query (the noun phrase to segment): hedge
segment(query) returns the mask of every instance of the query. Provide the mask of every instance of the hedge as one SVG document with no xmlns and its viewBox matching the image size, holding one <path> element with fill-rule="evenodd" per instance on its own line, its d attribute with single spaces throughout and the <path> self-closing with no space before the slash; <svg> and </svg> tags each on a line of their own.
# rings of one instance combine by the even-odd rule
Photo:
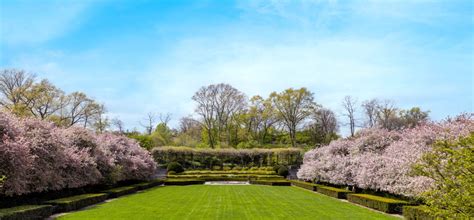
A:
<svg viewBox="0 0 474 220">
<path fill-rule="evenodd" d="M 384 212 L 389 213 L 401 213 L 402 211 L 402 207 L 409 204 L 409 203 L 405 201 L 387 198 L 373 195 L 365 194 L 348 194 L 347 197 L 348 201 L 371 208 Z"/>
<path fill-rule="evenodd" d="M 257 166 L 261 167 L 266 166 L 272 166 L 278 164 L 293 165 L 300 164 L 302 161 L 303 150 L 298 148 L 294 148 L 252 149 L 208 149 L 184 147 L 175 147 L 166 146 L 162 147 L 156 147 L 151 150 L 152 155 L 158 164 L 167 164 L 171 162 L 178 162 L 185 168 L 205 168 L 210 169 L 217 166 L 221 168 L 227 164 L 231 165 L 229 167 L 236 165 L 242 167 L 248 167 Z"/>
<path fill-rule="evenodd" d="M 0 219 L 5 220 L 16 220 L 37 219 L 43 219 L 48 217 L 52 215 L 54 208 L 52 205 L 25 205 L 23 206 L 19 206 L 10 208 L 0 209 Z"/>
<path fill-rule="evenodd" d="M 163 183 L 166 185 L 195 185 L 204 184 L 205 182 L 204 180 L 194 179 L 168 179 Z"/>
<path fill-rule="evenodd" d="M 425 206 L 403 206 L 403 216 L 408 220 L 432 220 L 436 219 L 436 218 L 428 213 L 426 209 L 428 208 Z"/>
<path fill-rule="evenodd" d="M 143 190 L 157 186 L 162 185 L 163 185 L 164 181 L 165 180 L 159 179 L 157 180 L 155 180 L 147 182 L 140 183 L 132 185 L 134 187 L 138 190 Z"/>
<path fill-rule="evenodd" d="M 85 207 L 91 205 L 102 202 L 108 198 L 108 194 L 104 193 L 98 193 L 94 194 L 86 194 L 75 196 L 69 197 L 53 200 L 47 201 L 46 204 L 50 204 L 56 206 L 54 213 L 67 212 L 80 209 Z"/>
<path fill-rule="evenodd" d="M 279 186 L 291 186 L 291 182 L 284 180 L 251 180 L 250 183 L 253 184 L 262 185 Z"/>
<path fill-rule="evenodd" d="M 184 171 L 183 173 L 175 174 L 178 175 L 192 175 L 211 174 L 232 174 L 236 175 L 241 174 L 248 174 L 267 175 L 277 175 L 277 173 L 273 171 L 252 170 L 235 170 L 223 171 L 203 170 L 191 170 L 189 171 Z"/>
<path fill-rule="evenodd" d="M 306 182 L 294 180 L 292 180 L 290 181 L 292 185 L 306 189 L 313 191 L 317 191 L 317 186 L 319 185 L 315 184 L 314 184 Z"/>
<path fill-rule="evenodd" d="M 198 178 L 217 177 L 238 177 L 255 179 L 262 178 L 282 178 L 281 176 L 275 175 L 266 175 L 246 174 L 209 174 L 189 175 L 180 175 L 170 174 L 172 175 L 167 175 L 168 178 Z"/>
<path fill-rule="evenodd" d="M 347 199 L 347 195 L 354 192 L 344 189 L 342 189 L 328 186 L 318 185 L 317 186 L 317 192 L 329 196 L 340 199 Z"/>
<path fill-rule="evenodd" d="M 106 190 L 102 192 L 108 194 L 108 198 L 114 198 L 133 193 L 137 191 L 137 187 L 131 186 L 126 186 L 122 187 L 114 188 L 107 190 Z"/>
</svg>

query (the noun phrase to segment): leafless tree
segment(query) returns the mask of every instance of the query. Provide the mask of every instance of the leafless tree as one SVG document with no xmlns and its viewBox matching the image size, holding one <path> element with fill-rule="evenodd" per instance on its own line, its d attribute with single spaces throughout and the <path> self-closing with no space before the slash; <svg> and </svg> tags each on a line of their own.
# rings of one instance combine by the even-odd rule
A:
<svg viewBox="0 0 474 220">
<path fill-rule="evenodd" d="M 332 133 L 336 133 L 338 130 L 338 125 L 335 113 L 329 109 L 323 108 L 319 108 L 321 109 L 316 110 L 312 118 L 315 122 L 320 128 L 322 133 L 325 135 Z"/>
<path fill-rule="evenodd" d="M 241 92 L 230 85 L 221 83 L 222 84 L 213 85 L 209 86 L 215 91 L 216 96 L 212 97 L 214 98 L 213 104 L 216 114 L 217 130 L 217 134 L 218 138 L 222 138 L 222 133 L 227 131 L 226 138 L 228 145 L 231 138 L 230 136 L 229 123 L 230 119 L 236 114 L 243 111 L 246 107 L 247 103 L 246 96 Z"/>
<path fill-rule="evenodd" d="M 124 132 L 124 124 L 122 120 L 121 120 L 117 117 L 113 119 L 112 118 L 111 124 L 117 129 L 120 134 L 123 134 Z"/>
<path fill-rule="evenodd" d="M 35 75 L 26 72 L 22 70 L 10 69 L 5 69 L 0 72 L 0 106 L 12 110 L 20 104 L 20 103 L 25 101 L 25 94 L 27 90 L 31 88 L 35 80 Z"/>
<path fill-rule="evenodd" d="M 143 122 L 139 122 L 142 127 L 144 127 L 148 135 L 151 135 L 155 126 L 156 120 L 156 114 L 152 112 L 148 112 L 146 117 Z"/>
<path fill-rule="evenodd" d="M 370 99 L 372 100 L 367 100 L 363 102 L 361 106 L 363 110 L 364 114 L 366 118 L 366 122 L 364 123 L 365 127 L 371 128 L 376 126 L 377 124 L 377 118 L 378 112 L 380 108 L 380 101 L 376 99 Z"/>
<path fill-rule="evenodd" d="M 165 113 L 167 114 L 160 113 L 158 117 L 159 117 L 159 119 L 160 123 L 161 123 L 167 126 L 169 122 L 171 119 L 172 114 L 170 113 Z"/>
<path fill-rule="evenodd" d="M 328 143 L 335 138 L 336 134 L 338 130 L 338 124 L 335 113 L 329 109 L 323 108 L 319 108 L 314 111 L 311 116 L 311 121 L 308 126 L 308 127 L 311 132 L 311 137 L 315 143 L 327 144 Z"/>
<path fill-rule="evenodd" d="M 379 127 L 384 128 L 390 130 L 396 129 L 396 128 L 400 122 L 399 121 L 398 112 L 399 110 L 395 106 L 394 102 L 390 100 L 384 100 L 379 106 L 377 113 L 377 119 Z"/>
<path fill-rule="evenodd" d="M 61 110 L 61 121 L 67 126 L 71 126 L 75 125 L 82 122 L 85 128 L 89 123 L 89 119 L 95 115 L 102 113 L 102 109 L 100 105 L 96 103 L 91 99 L 81 92 L 74 92 L 67 96 L 65 103 L 65 108 Z"/>
<path fill-rule="evenodd" d="M 217 92 L 211 85 L 206 87 L 202 87 L 196 92 L 192 98 L 197 104 L 195 111 L 202 119 L 200 122 L 203 128 L 206 132 L 208 136 L 208 141 L 211 148 L 214 148 L 215 144 L 215 135 L 213 134 L 215 129 L 215 117 L 216 113 L 214 107 L 214 98 Z"/>
<path fill-rule="evenodd" d="M 343 107 L 345 111 L 343 115 L 347 117 L 349 121 L 348 124 L 350 128 L 351 136 L 353 137 L 355 133 L 356 121 L 355 114 L 356 110 L 357 100 L 353 98 L 350 96 L 346 96 L 343 101 L 342 104 Z"/>
</svg>

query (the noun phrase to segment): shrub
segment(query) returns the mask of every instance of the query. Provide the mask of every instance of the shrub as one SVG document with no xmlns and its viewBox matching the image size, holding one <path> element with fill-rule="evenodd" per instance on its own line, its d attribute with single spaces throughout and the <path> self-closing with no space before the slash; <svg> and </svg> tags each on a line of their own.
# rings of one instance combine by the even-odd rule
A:
<svg viewBox="0 0 474 220">
<path fill-rule="evenodd" d="M 172 162 L 168 164 L 167 168 L 168 172 L 181 173 L 184 171 L 183 167 L 177 162 Z"/>
<path fill-rule="evenodd" d="M 405 219 L 410 220 L 435 220 L 436 218 L 428 213 L 430 212 L 426 206 L 404 206 L 403 209 L 403 215 Z"/>
<path fill-rule="evenodd" d="M 34 219 L 41 219 L 46 218 L 52 215 L 54 209 L 52 205 L 23 205 L 25 206 L 20 206 L 9 208 L 4 209 L 0 209 L 0 219 L 5 220 L 13 220 Z"/>
<path fill-rule="evenodd" d="M 137 188 L 136 188 L 132 186 L 126 186 L 122 187 L 114 188 L 103 191 L 103 193 L 104 193 L 108 194 L 108 198 L 114 198 L 129 194 L 133 193 L 137 191 Z"/>
<path fill-rule="evenodd" d="M 315 184 L 310 183 L 301 181 L 292 180 L 290 181 L 292 185 L 306 189 L 313 191 L 316 191 L 317 189 L 317 185 Z"/>
<path fill-rule="evenodd" d="M 281 166 L 278 170 L 278 175 L 282 176 L 286 178 L 289 174 L 289 171 L 287 167 L 285 166 Z"/>
<path fill-rule="evenodd" d="M 291 182 L 284 180 L 251 180 L 250 183 L 253 184 L 262 185 L 279 186 L 291 186 Z"/>
<path fill-rule="evenodd" d="M 204 180 L 194 179 L 168 179 L 163 183 L 166 185 L 195 185 L 204 184 L 205 181 Z"/>
<path fill-rule="evenodd" d="M 278 173 L 278 171 L 282 165 L 277 165 L 279 164 L 275 165 L 272 167 L 274 172 L 277 173 Z"/>
<path fill-rule="evenodd" d="M 56 213 L 74 211 L 93 204 L 99 203 L 107 199 L 108 195 L 104 193 L 97 193 L 93 194 L 84 194 L 70 197 L 53 200 L 48 201 L 45 203 L 55 205 L 56 207 L 54 212 Z"/>
<path fill-rule="evenodd" d="M 320 185 L 317 185 L 316 190 L 318 193 L 325 194 L 325 195 L 340 199 L 346 199 L 348 194 L 352 193 L 351 191 L 343 189 L 332 187 Z"/>
<path fill-rule="evenodd" d="M 469 137 L 462 138 L 456 141 L 443 141 L 435 144 L 432 151 L 425 154 L 418 163 L 413 167 L 416 174 L 433 179 L 437 187 L 433 188 L 422 194 L 425 199 L 426 204 L 428 205 L 426 209 L 431 215 L 446 218 L 457 218 L 462 219 L 474 216 L 474 133 L 471 133 Z"/>
<path fill-rule="evenodd" d="M 364 194 L 348 194 L 347 197 L 348 201 L 361 205 L 378 210 L 383 212 L 390 213 L 401 213 L 402 211 L 403 206 L 408 205 L 409 203 L 405 201 L 386 198 L 372 195 Z"/>
<path fill-rule="evenodd" d="M 213 165 L 220 165 L 224 163 L 233 164 L 242 167 L 246 166 L 250 167 L 255 166 L 272 166 L 275 164 L 300 164 L 302 159 L 302 154 L 303 150 L 298 148 L 281 148 L 265 149 L 261 148 L 251 149 L 217 149 L 201 148 L 179 147 L 154 147 L 151 151 L 155 159 L 158 164 L 166 164 L 173 161 L 179 162 L 184 166 L 186 166 L 185 161 L 191 164 L 194 162 L 199 162 L 204 167 L 211 169 Z"/>
<path fill-rule="evenodd" d="M 231 169 L 233 170 L 240 170 L 243 168 L 239 166 L 236 166 Z"/>
</svg>

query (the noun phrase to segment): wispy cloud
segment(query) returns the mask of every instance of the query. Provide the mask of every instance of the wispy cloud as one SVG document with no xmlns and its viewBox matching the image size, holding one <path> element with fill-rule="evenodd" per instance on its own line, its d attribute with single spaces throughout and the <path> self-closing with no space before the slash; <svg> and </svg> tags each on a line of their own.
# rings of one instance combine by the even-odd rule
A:
<svg viewBox="0 0 474 220">
<path fill-rule="evenodd" d="M 69 32 L 79 25 L 84 20 L 83 14 L 88 7 L 91 1 L 68 1 L 65 5 L 65 2 L 61 1 L 46 2 L 42 1 L 1 1 L 0 6 L 1 13 L 0 18 L 1 27 L 0 30 L 0 44 L 17 45 L 36 43 L 40 43 L 51 40 Z"/>
</svg>

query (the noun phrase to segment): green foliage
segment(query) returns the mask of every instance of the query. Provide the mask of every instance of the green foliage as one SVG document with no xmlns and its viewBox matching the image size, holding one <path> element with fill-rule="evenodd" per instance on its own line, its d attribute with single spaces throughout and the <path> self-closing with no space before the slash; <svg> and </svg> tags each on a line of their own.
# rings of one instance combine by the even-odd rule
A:
<svg viewBox="0 0 474 220">
<path fill-rule="evenodd" d="M 204 180 L 194 179 L 168 179 L 163 183 L 166 185 L 189 185 L 204 184 L 205 181 Z"/>
<path fill-rule="evenodd" d="M 346 199 L 348 194 L 352 193 L 351 191 L 343 189 L 332 187 L 320 185 L 317 185 L 317 189 L 316 191 L 322 194 L 336 198 L 342 199 Z"/>
<path fill-rule="evenodd" d="M 261 185 L 278 186 L 291 186 L 291 182 L 290 182 L 286 180 L 251 180 L 250 183 L 253 184 Z"/>
<path fill-rule="evenodd" d="M 314 184 L 306 182 L 295 180 L 290 180 L 291 184 L 295 186 L 299 187 L 313 191 L 316 191 L 317 190 L 317 186 L 319 185 L 315 184 Z"/>
<path fill-rule="evenodd" d="M 279 175 L 286 178 L 289 174 L 289 171 L 287 167 L 285 166 L 281 166 L 278 170 L 278 175 Z"/>
<path fill-rule="evenodd" d="M 185 169 L 211 169 L 215 166 L 219 166 L 221 170 L 224 164 L 242 167 L 257 167 L 272 166 L 275 164 L 282 164 L 291 165 L 300 163 L 302 159 L 302 150 L 297 148 L 284 148 L 262 149 L 214 149 L 216 150 L 209 149 L 182 147 L 157 147 L 152 150 L 153 156 L 158 164 L 167 164 L 170 162 L 178 162 L 182 164 Z"/>
<path fill-rule="evenodd" d="M 150 135 L 152 139 L 155 146 L 163 146 L 170 145 L 172 142 L 172 132 L 170 128 L 164 123 L 159 123 L 153 133 Z"/>
<path fill-rule="evenodd" d="M 52 205 L 22 205 L 24 206 L 19 206 L 10 208 L 0 209 L 0 219 L 5 220 L 11 220 L 32 219 L 41 219 L 46 218 L 52 215 L 53 209 L 54 209 Z"/>
<path fill-rule="evenodd" d="M 176 173 L 180 173 L 184 171 L 184 170 L 180 163 L 176 162 L 170 162 L 167 167 L 168 172 L 172 171 Z"/>
<path fill-rule="evenodd" d="M 128 135 L 128 137 L 133 139 L 137 140 L 140 146 L 145 149 L 150 150 L 155 146 L 152 138 L 150 135 L 134 134 L 130 134 L 132 135 Z"/>
<path fill-rule="evenodd" d="M 436 218 L 430 215 L 428 209 L 429 211 L 428 207 L 424 206 L 404 206 L 403 209 L 403 215 L 405 219 L 410 220 L 435 220 Z"/>
<path fill-rule="evenodd" d="M 384 212 L 389 213 L 401 213 L 402 211 L 403 206 L 408 205 L 409 203 L 405 201 L 392 199 L 373 195 L 365 194 L 348 194 L 347 197 L 348 201 L 365 206 L 371 208 Z"/>
<path fill-rule="evenodd" d="M 57 206 L 56 207 L 55 212 L 67 212 L 75 210 L 91 205 L 101 202 L 107 199 L 108 195 L 109 194 L 103 193 L 96 193 L 92 194 L 84 194 L 70 197 L 53 200 L 48 201 L 45 203 L 50 204 Z"/>
<path fill-rule="evenodd" d="M 414 173 L 418 175 L 425 176 L 434 180 L 434 188 L 423 194 L 425 201 L 428 206 L 428 212 L 433 216 L 458 218 L 462 219 L 474 216 L 474 132 L 471 135 L 465 138 L 452 142 L 443 141 L 435 144 L 432 151 L 424 155 L 419 163 L 414 168 Z"/>
</svg>

